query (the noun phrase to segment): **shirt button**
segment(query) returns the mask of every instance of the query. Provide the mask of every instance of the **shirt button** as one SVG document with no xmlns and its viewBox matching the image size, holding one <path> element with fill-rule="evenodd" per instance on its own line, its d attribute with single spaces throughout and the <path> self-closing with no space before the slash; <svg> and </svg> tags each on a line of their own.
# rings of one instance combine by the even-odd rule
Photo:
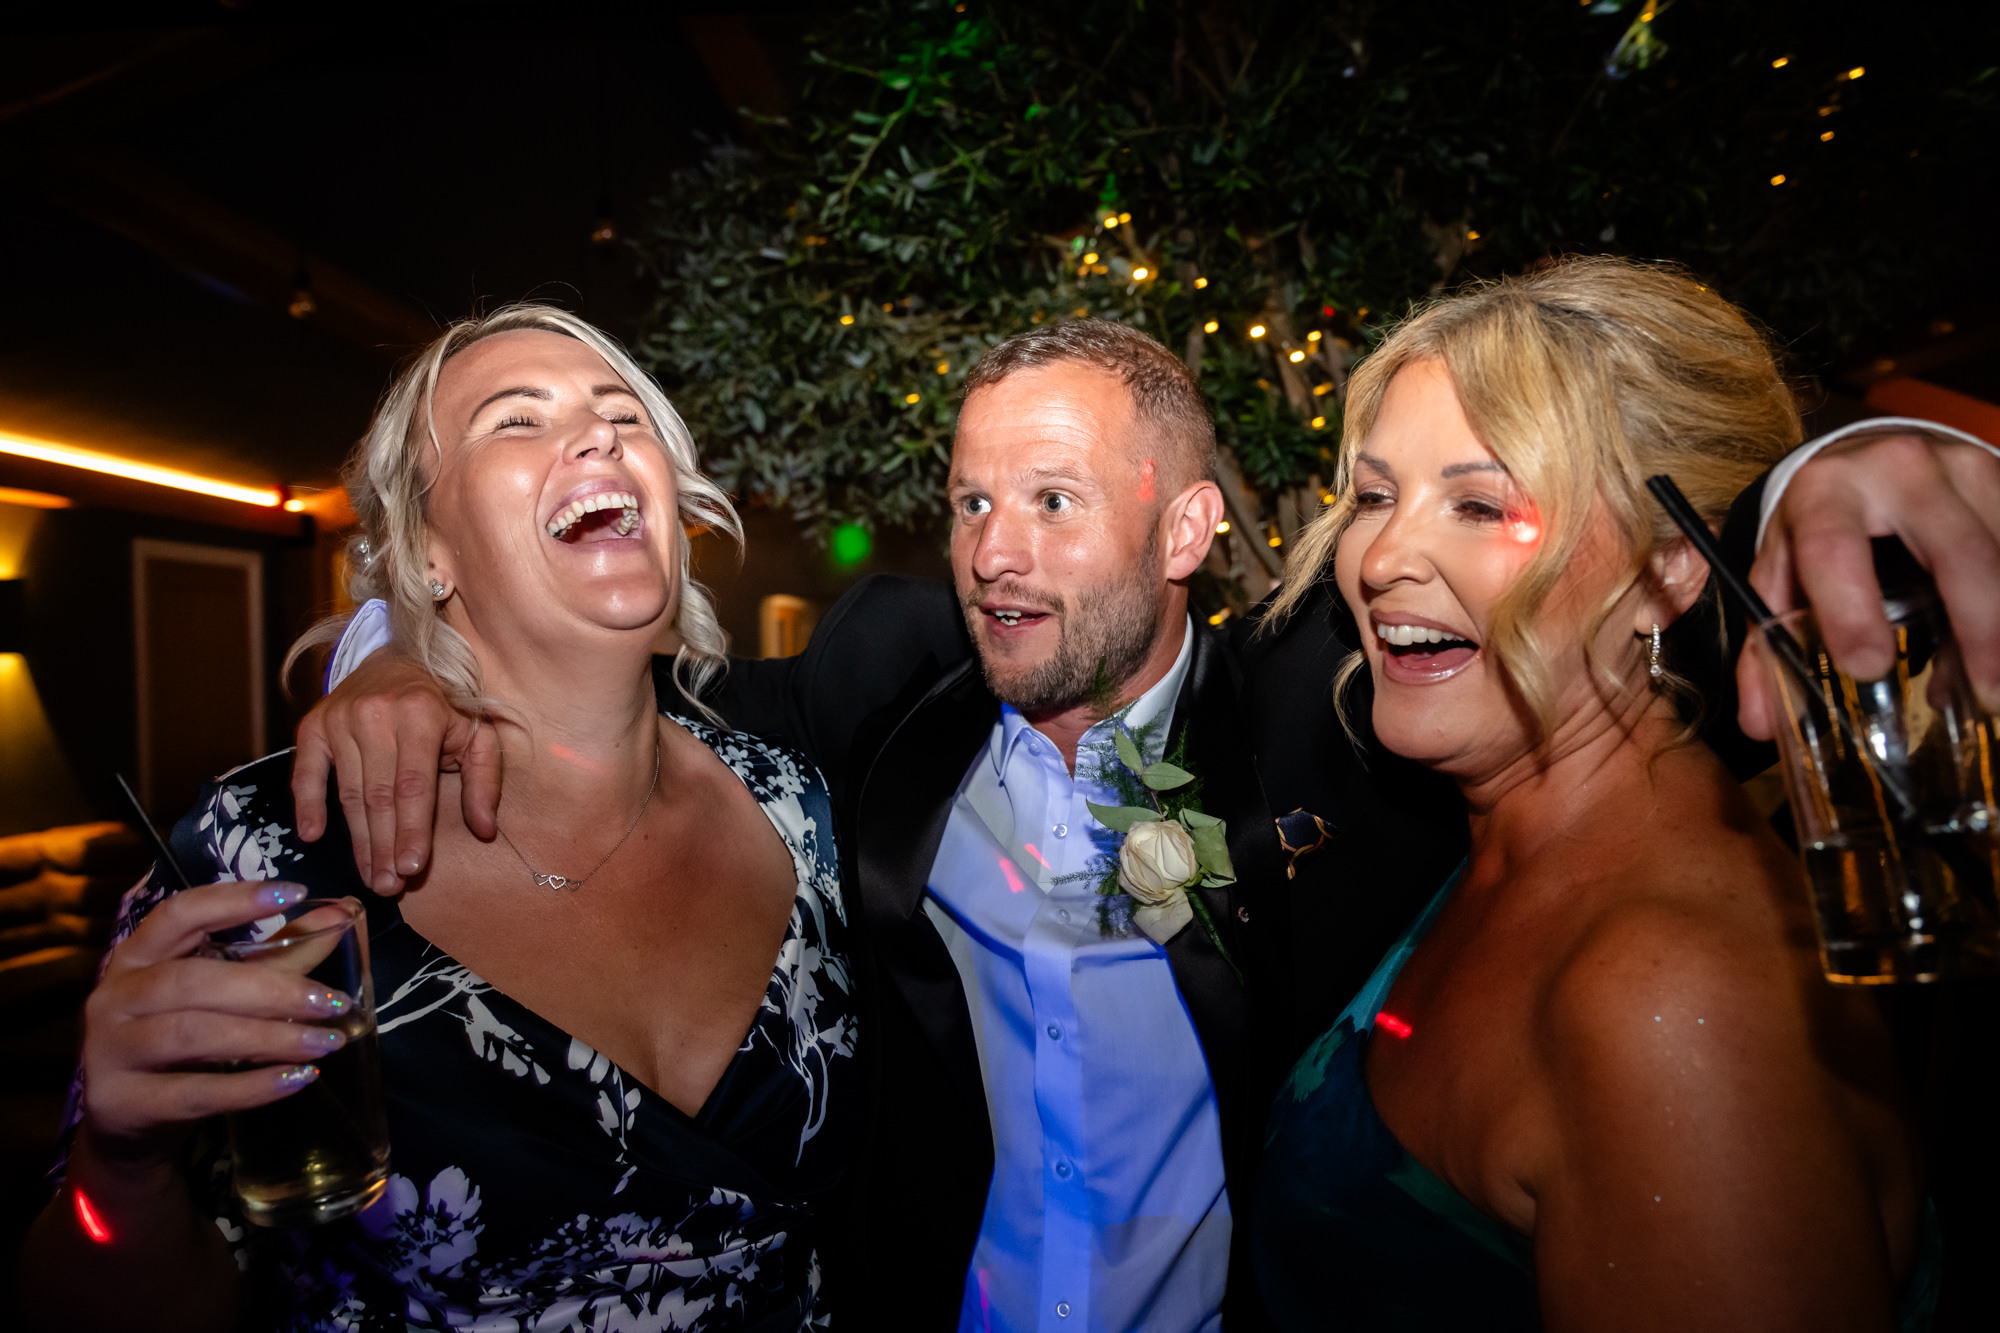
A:
<svg viewBox="0 0 2000 1333">
<path fill-rule="evenodd" d="M 1051 1040 L 1060 1040 L 1061 1034 L 1060 1026 L 1052 1023 L 1047 1028 L 1047 1034 Z"/>
<path fill-rule="evenodd" d="M 1055 1166 L 1054 1170 L 1059 1179 L 1068 1179 L 1071 1174 L 1071 1166 L 1065 1161 L 1059 1161 Z"/>
<path fill-rule="evenodd" d="M 1063 838 L 1067 836 L 1068 828 L 1066 823 L 1059 823 L 1054 826 L 1053 831 L 1056 837 Z"/>
<path fill-rule="evenodd" d="M 1065 1301 L 1056 1303 L 1055 1312 L 1059 1318 L 1067 1319 L 1069 1317 L 1071 1310 L 1070 1304 Z"/>
<path fill-rule="evenodd" d="M 1250 915 L 1246 906 L 1239 906 L 1236 912 L 1236 916 L 1240 922 L 1247 924 L 1250 919 Z"/>
</svg>

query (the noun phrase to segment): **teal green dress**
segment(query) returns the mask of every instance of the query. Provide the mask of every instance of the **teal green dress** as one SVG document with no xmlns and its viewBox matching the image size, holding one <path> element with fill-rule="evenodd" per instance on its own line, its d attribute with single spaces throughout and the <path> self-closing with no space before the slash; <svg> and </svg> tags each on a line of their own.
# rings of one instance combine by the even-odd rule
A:
<svg viewBox="0 0 2000 1333">
<path fill-rule="evenodd" d="M 1487 1216 L 1408 1153 L 1378 1115 L 1363 1076 L 1367 1041 L 1399 971 L 1442 908 L 1460 877 L 1456 872 L 1385 957 L 1360 993 L 1297 1062 L 1272 1107 L 1252 1222 L 1260 1288 L 1273 1325 L 1281 1330 L 1414 1331 L 1478 1329 L 1487 1332 L 1541 1329 L 1531 1240 Z M 1898 1301 L 1898 1324 L 1905 1333 L 1922 1333 L 1932 1327 L 1942 1255 L 1935 1213 L 1926 1202 L 1919 1238 L 1918 1261 Z"/>
</svg>

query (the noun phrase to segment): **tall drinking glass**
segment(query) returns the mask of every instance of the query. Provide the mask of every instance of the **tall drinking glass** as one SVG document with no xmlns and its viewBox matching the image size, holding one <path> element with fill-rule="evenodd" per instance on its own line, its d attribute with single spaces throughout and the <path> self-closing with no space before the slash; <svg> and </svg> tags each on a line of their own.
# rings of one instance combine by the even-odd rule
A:
<svg viewBox="0 0 2000 1333">
<path fill-rule="evenodd" d="M 1810 881 L 1826 975 L 1836 983 L 1875 984 L 2000 973 L 2000 907 L 1994 895 L 2000 876 L 2000 802 L 1995 802 L 1995 719 L 1974 701 L 1949 622 L 1932 589 L 1924 588 L 1886 601 L 1897 644 L 1896 665 L 1882 680 L 1860 681 L 1834 667 L 1810 610 L 1793 611 L 1778 620 L 1801 644 L 1809 670 L 1803 681 L 1760 641 L 1759 648 L 1784 707 L 1778 738 L 1801 852 Z"/>
<path fill-rule="evenodd" d="M 234 1191 L 249 1222 L 272 1227 L 299 1227 L 331 1221 L 360 1210 L 381 1194 L 387 1181 L 388 1147 L 364 909 L 356 899 L 306 899 L 242 927 L 211 936 L 202 950 L 207 956 L 284 970 L 348 994 L 354 1001 L 348 1012 L 323 1022 L 344 1032 L 348 1040 L 338 1051 L 317 1060 L 318 1079 L 277 1102 L 228 1116 Z"/>
</svg>

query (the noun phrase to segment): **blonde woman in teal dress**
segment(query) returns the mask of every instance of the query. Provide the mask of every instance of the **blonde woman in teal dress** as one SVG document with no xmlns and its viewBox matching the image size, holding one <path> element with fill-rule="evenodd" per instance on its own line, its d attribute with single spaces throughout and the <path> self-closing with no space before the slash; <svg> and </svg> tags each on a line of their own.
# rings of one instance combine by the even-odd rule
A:
<svg viewBox="0 0 2000 1333">
<path fill-rule="evenodd" d="M 1274 1104 L 1255 1220 L 1261 1287 L 1283 1329 L 1868 1330 L 1926 1327 L 1935 1302 L 1938 1242 L 1886 1032 L 1867 994 L 1823 981 L 1797 865 L 1687 723 L 1700 707 L 1690 676 L 1720 668 L 1715 633 L 1668 634 L 1708 593 L 1705 566 L 1645 495 L 1643 478 L 1665 471 L 1716 524 L 1741 489 L 1801 438 L 1797 410 L 1762 338 L 1732 306 L 1682 274 L 1614 260 L 1574 260 L 1438 302 L 1403 324 L 1357 372 L 1350 387 L 1337 498 L 1296 554 L 1285 597 L 1294 605 L 1329 568 L 1366 645 L 1342 676 L 1349 718 L 1384 747 L 1454 778 L 1469 807 L 1471 854 L 1355 1001 L 1299 1062 Z"/>
</svg>

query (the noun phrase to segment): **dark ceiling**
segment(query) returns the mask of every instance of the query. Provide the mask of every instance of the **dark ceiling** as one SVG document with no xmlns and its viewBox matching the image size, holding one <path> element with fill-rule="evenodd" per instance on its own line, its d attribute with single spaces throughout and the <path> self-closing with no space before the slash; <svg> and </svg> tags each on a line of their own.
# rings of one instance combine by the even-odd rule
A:
<svg viewBox="0 0 2000 1333">
<path fill-rule="evenodd" d="M 446 320 L 524 296 L 557 301 L 616 331 L 629 327 L 644 298 L 627 248 L 591 238 L 604 220 L 620 233 L 638 223 L 704 143 L 737 133 L 736 105 L 779 109 L 802 15 L 761 5 L 707 6 L 699 16 L 667 4 L 403 4 L 209 3 L 57 6 L 34 19 L 0 16 L 0 201 L 0 429 L 244 480 L 327 486 L 401 352 Z M 302 273 L 316 308 L 306 319 L 287 313 Z"/>
</svg>

